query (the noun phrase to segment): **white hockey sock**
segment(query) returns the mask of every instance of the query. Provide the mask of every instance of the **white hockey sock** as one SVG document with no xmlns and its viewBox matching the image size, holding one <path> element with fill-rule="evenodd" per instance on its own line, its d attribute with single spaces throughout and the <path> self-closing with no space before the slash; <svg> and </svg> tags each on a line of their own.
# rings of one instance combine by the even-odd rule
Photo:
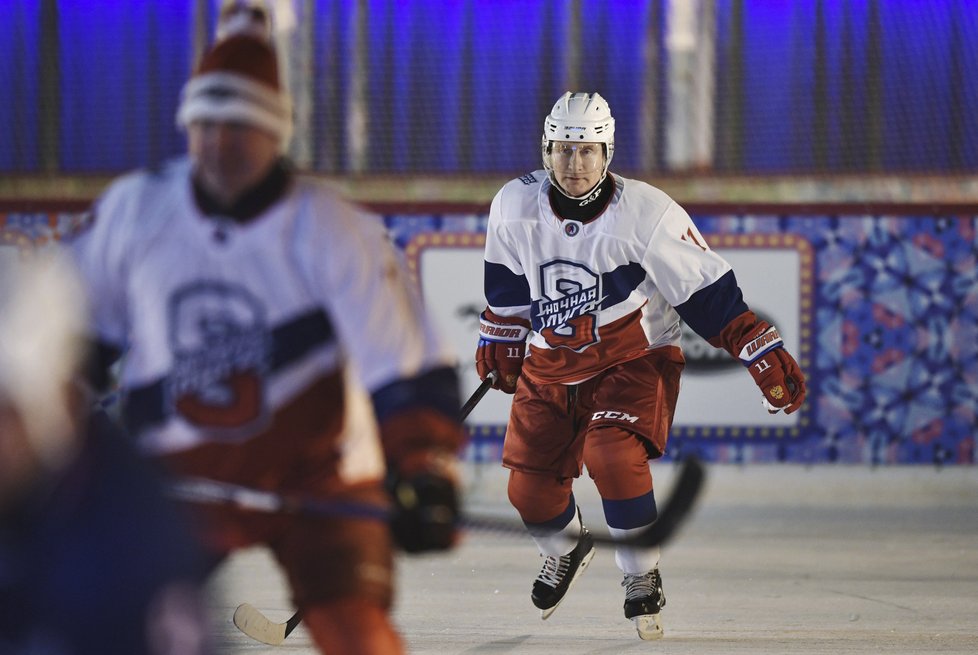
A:
<svg viewBox="0 0 978 655">
<path fill-rule="evenodd" d="M 651 548 L 640 548 L 616 546 L 615 560 L 617 565 L 624 574 L 631 575 L 639 575 L 647 573 L 655 568 L 658 564 L 661 550 L 657 547 Z M 640 527 L 629 529 L 608 528 L 610 533 L 614 538 L 621 538 L 630 536 L 648 529 L 648 525 Z"/>
<path fill-rule="evenodd" d="M 542 555 L 557 557 L 569 554 L 575 547 L 580 536 L 582 525 L 579 511 L 575 511 L 572 519 L 565 527 L 558 531 L 547 535 L 531 532 L 532 537 Z"/>
</svg>

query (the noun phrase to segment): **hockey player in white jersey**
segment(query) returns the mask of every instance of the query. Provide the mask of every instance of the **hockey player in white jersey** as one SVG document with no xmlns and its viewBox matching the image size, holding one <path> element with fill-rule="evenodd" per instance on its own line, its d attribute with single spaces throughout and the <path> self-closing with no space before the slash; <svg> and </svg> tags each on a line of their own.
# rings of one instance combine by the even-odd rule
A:
<svg viewBox="0 0 978 655">
<path fill-rule="evenodd" d="M 453 353 L 434 330 L 378 218 L 356 210 L 321 183 L 294 173 L 282 155 L 291 131 L 291 107 L 279 79 L 275 51 L 259 34 L 228 34 L 206 53 L 182 94 L 177 121 L 188 133 L 189 155 L 153 171 L 130 174 L 113 183 L 95 205 L 91 224 L 70 244 L 91 295 L 102 372 L 124 352 L 119 380 L 124 393 L 123 417 L 140 448 L 180 476 L 200 477 L 319 501 L 386 504 L 385 476 L 395 493 L 392 524 L 354 516 L 336 518 L 255 512 L 215 505 L 199 507 L 204 541 L 219 556 L 252 544 L 267 544 L 283 569 L 302 620 L 318 648 L 327 653 L 393 655 L 404 647 L 388 616 L 392 597 L 392 538 L 408 552 L 448 549 L 455 544 L 457 507 L 456 453 L 463 440 Z"/>
<path fill-rule="evenodd" d="M 503 465 L 511 470 L 508 493 L 545 560 L 530 597 L 545 619 L 550 616 L 595 553 L 571 489 L 585 464 L 602 498 L 605 519 L 613 536 L 627 536 L 648 527 L 657 517 L 649 460 L 663 456 L 674 413 L 684 361 L 680 340 L 680 318 L 711 343 L 741 360 L 758 385 L 768 412 L 795 412 L 806 395 L 804 375 L 784 346 L 776 328 L 757 318 L 745 303 L 732 268 L 710 248 L 686 212 L 665 193 L 645 183 L 608 172 L 614 153 L 614 119 L 606 101 L 599 94 L 565 93 L 545 119 L 542 150 L 544 168 L 508 182 L 491 201 L 485 252 L 485 294 L 489 305 L 482 315 L 476 362 L 481 378 L 496 370 L 496 387 L 515 394 L 503 448 Z M 625 617 L 633 620 L 642 639 L 661 637 L 660 609 L 665 605 L 657 551 L 618 547 L 615 561 L 624 574 Z"/>
</svg>

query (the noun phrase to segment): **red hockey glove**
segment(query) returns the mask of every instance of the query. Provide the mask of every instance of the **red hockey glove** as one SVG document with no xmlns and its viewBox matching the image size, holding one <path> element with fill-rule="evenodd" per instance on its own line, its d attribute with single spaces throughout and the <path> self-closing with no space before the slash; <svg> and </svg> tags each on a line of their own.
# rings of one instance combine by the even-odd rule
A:
<svg viewBox="0 0 978 655">
<path fill-rule="evenodd" d="M 788 415 L 800 408 L 806 396 L 805 377 L 796 361 L 786 350 L 777 329 L 765 321 L 757 319 L 753 312 L 746 312 L 730 323 L 717 339 L 710 339 L 713 345 L 724 348 L 739 358 L 746 367 L 762 392 L 763 402 L 769 413 L 773 414 L 783 410 Z"/>
<path fill-rule="evenodd" d="M 530 330 L 530 325 L 527 320 L 515 317 L 503 317 L 495 314 L 487 308 L 480 316 L 480 338 L 476 355 L 476 363 L 477 371 L 481 379 L 485 380 L 492 371 L 499 373 L 492 387 L 510 394 L 515 393 L 516 385 L 521 372 L 526 347 L 525 342 Z"/>
</svg>

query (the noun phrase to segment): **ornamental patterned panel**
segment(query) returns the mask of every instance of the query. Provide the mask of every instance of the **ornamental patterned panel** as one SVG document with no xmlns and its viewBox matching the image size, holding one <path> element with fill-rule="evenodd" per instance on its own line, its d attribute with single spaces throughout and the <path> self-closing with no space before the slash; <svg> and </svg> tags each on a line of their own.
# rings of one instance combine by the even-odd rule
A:
<svg viewBox="0 0 978 655">
<path fill-rule="evenodd" d="M 788 461 L 801 463 L 924 464 L 974 464 L 978 417 L 978 217 L 974 215 L 817 215 L 787 212 L 775 214 L 725 214 L 693 215 L 698 226 L 714 247 L 759 243 L 796 246 L 802 254 L 802 346 L 798 355 L 805 365 L 810 388 L 808 404 L 798 427 L 764 434 L 715 426 L 709 429 L 675 429 L 667 458 L 694 451 L 713 461 L 742 462 Z M 463 246 L 473 247 L 485 232 L 485 213 L 386 215 L 385 220 L 396 242 L 408 251 L 408 260 L 422 235 L 456 235 Z M 23 252 L 55 242 L 81 220 L 78 212 L 0 212 L 0 249 Z M 497 456 L 502 430 L 475 427 L 474 456 L 490 459 Z"/>
</svg>

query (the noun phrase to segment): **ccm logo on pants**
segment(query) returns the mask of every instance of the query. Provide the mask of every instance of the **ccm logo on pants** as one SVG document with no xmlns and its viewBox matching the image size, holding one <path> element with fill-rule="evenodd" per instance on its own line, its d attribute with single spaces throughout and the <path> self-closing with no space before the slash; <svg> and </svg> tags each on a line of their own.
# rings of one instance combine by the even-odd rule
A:
<svg viewBox="0 0 978 655">
<path fill-rule="evenodd" d="M 600 419 L 621 420 L 631 423 L 637 422 L 639 417 L 635 416 L 631 416 L 626 413 L 617 411 L 600 411 L 593 414 L 591 421 Z"/>
</svg>

